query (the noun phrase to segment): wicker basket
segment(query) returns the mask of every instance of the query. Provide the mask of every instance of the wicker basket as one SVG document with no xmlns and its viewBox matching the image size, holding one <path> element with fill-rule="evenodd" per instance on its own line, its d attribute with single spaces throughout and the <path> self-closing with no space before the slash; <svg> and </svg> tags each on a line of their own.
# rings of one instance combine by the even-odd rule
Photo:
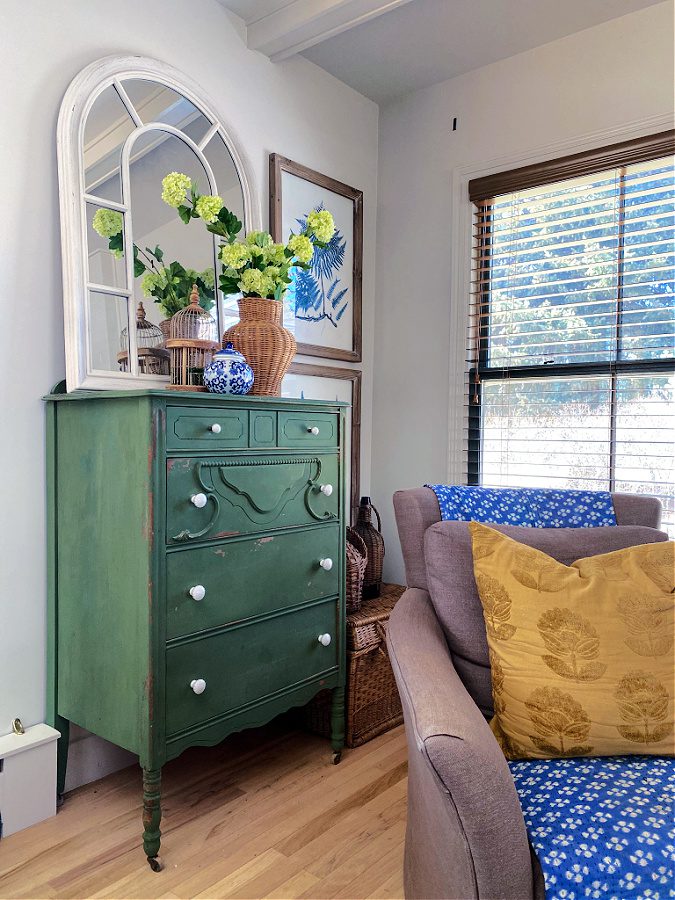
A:
<svg viewBox="0 0 675 900">
<path fill-rule="evenodd" d="M 364 542 L 355 530 L 347 527 L 346 560 L 346 609 L 348 614 L 359 610 L 363 597 L 363 581 L 367 563 L 367 550 Z"/>
<path fill-rule="evenodd" d="M 404 590 L 401 585 L 382 585 L 381 597 L 364 601 L 359 611 L 347 617 L 346 745 L 352 749 L 401 724 L 403 720 L 401 704 L 388 656 L 385 640 L 387 620 L 396 602 Z M 305 724 L 308 729 L 325 736 L 330 736 L 331 691 L 321 691 L 305 709 Z"/>
</svg>

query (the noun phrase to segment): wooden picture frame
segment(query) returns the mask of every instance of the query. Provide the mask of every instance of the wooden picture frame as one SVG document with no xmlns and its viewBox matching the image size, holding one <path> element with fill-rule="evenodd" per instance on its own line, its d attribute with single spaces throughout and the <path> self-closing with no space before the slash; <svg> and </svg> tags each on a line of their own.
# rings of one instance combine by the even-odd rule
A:
<svg viewBox="0 0 675 900">
<path fill-rule="evenodd" d="M 297 339 L 299 354 L 353 362 L 362 362 L 362 277 L 363 255 L 363 192 L 273 152 L 269 158 L 269 210 L 270 232 L 277 243 L 289 239 L 283 226 L 283 196 L 282 183 L 285 175 L 291 175 L 321 189 L 349 200 L 353 206 L 353 216 L 350 224 L 352 241 L 351 300 L 351 339 L 349 349 L 324 343 L 308 343 Z M 337 324 L 324 310 L 324 314 L 314 320 L 329 319 L 337 329 Z M 326 196 L 326 208 L 330 208 L 330 197 Z M 323 294 L 323 303 L 325 308 L 327 295 Z M 289 322 L 285 321 L 285 325 L 289 328 Z"/>
<path fill-rule="evenodd" d="M 361 396 L 362 374 L 361 370 L 293 362 L 288 370 L 288 374 L 335 379 L 352 382 L 350 460 L 350 512 L 349 521 L 353 524 L 358 510 L 360 495 L 360 440 L 361 418 Z"/>
</svg>

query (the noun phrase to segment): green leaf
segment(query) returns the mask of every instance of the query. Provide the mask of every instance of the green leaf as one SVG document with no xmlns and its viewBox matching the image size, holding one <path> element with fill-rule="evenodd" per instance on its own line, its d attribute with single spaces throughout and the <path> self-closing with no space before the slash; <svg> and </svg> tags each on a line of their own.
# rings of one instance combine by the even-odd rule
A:
<svg viewBox="0 0 675 900">
<path fill-rule="evenodd" d="M 164 254 L 158 244 L 153 252 L 152 250 L 152 254 L 156 259 L 157 261 L 161 262 L 163 259 Z"/>
<path fill-rule="evenodd" d="M 143 274 L 146 270 L 146 266 L 139 259 L 135 258 L 134 261 L 134 277 L 138 277 Z"/>
<path fill-rule="evenodd" d="M 222 207 L 218 214 L 218 220 L 224 227 L 223 236 L 228 236 L 231 238 L 239 233 L 243 227 L 242 223 L 237 217 L 237 216 L 225 207 Z"/>
<path fill-rule="evenodd" d="M 123 240 L 123 232 L 121 231 L 114 235 L 109 238 L 109 250 L 118 250 L 123 251 L 124 247 Z"/>
<path fill-rule="evenodd" d="M 189 224 L 192 214 L 190 208 L 185 205 L 180 205 L 177 209 L 180 218 L 185 224 Z"/>
</svg>

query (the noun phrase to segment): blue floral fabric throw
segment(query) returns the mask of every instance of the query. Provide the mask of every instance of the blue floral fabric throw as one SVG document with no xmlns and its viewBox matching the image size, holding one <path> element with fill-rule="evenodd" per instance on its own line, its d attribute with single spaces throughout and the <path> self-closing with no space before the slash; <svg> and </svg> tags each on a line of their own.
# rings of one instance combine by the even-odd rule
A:
<svg viewBox="0 0 675 900">
<path fill-rule="evenodd" d="M 442 520 L 477 521 L 487 523 L 545 528 L 616 526 L 616 521 L 611 494 L 605 491 L 586 491 L 566 489 L 514 488 L 494 488 L 470 486 L 426 484 L 437 495 Z"/>
<path fill-rule="evenodd" d="M 523 812 L 528 835 L 543 871 L 547 900 L 627 900 L 661 900 L 675 897 L 675 759 L 662 757 L 602 757 L 541 760 L 523 760 L 509 762 Z"/>
</svg>

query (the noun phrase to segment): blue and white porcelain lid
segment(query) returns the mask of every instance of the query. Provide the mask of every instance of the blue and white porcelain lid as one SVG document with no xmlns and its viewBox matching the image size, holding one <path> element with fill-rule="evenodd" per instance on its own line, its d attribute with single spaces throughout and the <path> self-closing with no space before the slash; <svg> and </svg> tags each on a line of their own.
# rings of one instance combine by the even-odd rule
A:
<svg viewBox="0 0 675 900">
<path fill-rule="evenodd" d="M 215 353 L 213 358 L 215 359 L 246 362 L 245 358 L 240 352 L 236 350 L 231 342 L 227 342 L 226 346 Z"/>
</svg>

